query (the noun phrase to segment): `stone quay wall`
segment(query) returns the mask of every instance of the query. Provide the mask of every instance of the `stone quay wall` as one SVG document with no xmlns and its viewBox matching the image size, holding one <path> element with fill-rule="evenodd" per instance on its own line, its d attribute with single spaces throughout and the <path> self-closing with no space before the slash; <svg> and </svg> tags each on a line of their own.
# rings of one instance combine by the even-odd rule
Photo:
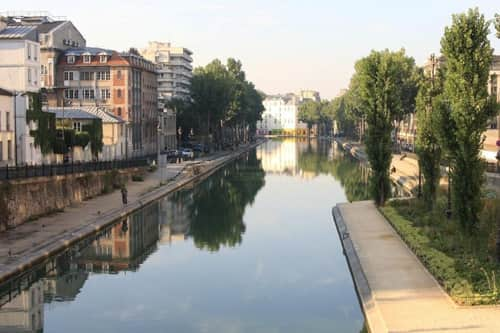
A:
<svg viewBox="0 0 500 333">
<path fill-rule="evenodd" d="M 73 204 L 81 202 L 118 188 L 123 184 L 129 181 L 134 174 L 141 174 L 145 172 L 144 168 L 132 168 L 128 169 L 102 171 L 55 176 L 23 179 L 0 182 L 0 231 L 12 228 L 36 218 L 60 211 Z"/>
</svg>

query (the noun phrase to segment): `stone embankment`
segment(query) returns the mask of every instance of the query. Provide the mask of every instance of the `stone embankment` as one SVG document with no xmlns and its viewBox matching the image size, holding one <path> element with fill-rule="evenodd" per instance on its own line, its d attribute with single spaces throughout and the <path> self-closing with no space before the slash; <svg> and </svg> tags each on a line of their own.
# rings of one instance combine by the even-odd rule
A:
<svg viewBox="0 0 500 333">
<path fill-rule="evenodd" d="M 193 182 L 208 176 L 229 162 L 261 144 L 263 140 L 253 144 L 245 145 L 234 151 L 219 153 L 195 161 L 169 165 L 163 172 L 159 170 L 146 176 L 143 182 L 132 182 L 127 185 L 129 202 L 126 206 L 122 204 L 120 191 L 117 191 L 75 204 L 52 216 L 46 216 L 0 233 L 0 283 L 41 262 L 74 244 L 123 218 L 150 203 Z M 162 174 L 164 178 L 160 180 Z"/>
<path fill-rule="evenodd" d="M 395 172 L 391 172 L 391 179 L 394 183 L 399 185 L 408 194 L 416 194 L 418 187 L 418 161 L 414 158 L 415 154 L 406 154 L 393 154 L 391 166 L 395 168 Z M 349 141 L 343 138 L 336 138 L 336 142 L 354 157 L 360 161 L 367 162 L 368 159 L 363 145 L 356 142 Z M 488 189 L 498 192 L 500 192 L 500 173 L 486 172 L 486 185 Z M 447 186 L 447 172 L 445 167 L 441 167 L 441 186 Z"/>
<path fill-rule="evenodd" d="M 2 213 L 0 219 L 0 231 L 18 226 L 33 219 L 55 212 L 61 211 L 65 208 L 111 191 L 123 183 L 129 182 L 133 175 L 143 174 L 146 172 L 145 168 L 131 168 L 109 171 L 101 171 L 44 177 L 37 177 L 0 182 L 0 205 Z"/>
<path fill-rule="evenodd" d="M 392 181 L 402 189 L 409 195 L 414 194 L 418 187 L 418 162 L 413 158 L 399 154 L 394 154 L 391 165 L 391 168 L 396 170 L 391 172 L 390 176 Z M 351 154 L 355 158 L 362 162 L 368 162 L 368 158 L 363 145 L 361 144 L 346 140 L 338 137 L 335 141 L 344 148 L 343 149 Z"/>
</svg>

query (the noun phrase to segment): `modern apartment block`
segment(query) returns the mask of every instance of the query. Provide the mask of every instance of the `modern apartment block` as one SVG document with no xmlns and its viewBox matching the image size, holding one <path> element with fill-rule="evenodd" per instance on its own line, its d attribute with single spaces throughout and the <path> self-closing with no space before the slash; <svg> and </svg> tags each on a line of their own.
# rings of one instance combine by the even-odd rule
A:
<svg viewBox="0 0 500 333">
<path fill-rule="evenodd" d="M 141 54 L 147 59 L 155 63 L 158 74 L 158 101 L 163 104 L 173 98 L 185 99 L 189 98 L 192 75 L 192 51 L 186 48 L 173 46 L 169 43 L 159 42 L 149 42 L 147 47 L 141 50 Z"/>
<path fill-rule="evenodd" d="M 57 63 L 56 78 L 53 97 L 49 97 L 49 105 L 54 106 L 93 106 L 102 108 L 120 118 L 126 122 L 127 149 L 124 158 L 139 156 L 156 153 L 156 131 L 158 114 L 157 101 L 157 88 L 156 73 L 154 64 L 140 56 L 134 49 L 124 53 L 98 48 L 70 48 L 64 52 Z"/>
</svg>

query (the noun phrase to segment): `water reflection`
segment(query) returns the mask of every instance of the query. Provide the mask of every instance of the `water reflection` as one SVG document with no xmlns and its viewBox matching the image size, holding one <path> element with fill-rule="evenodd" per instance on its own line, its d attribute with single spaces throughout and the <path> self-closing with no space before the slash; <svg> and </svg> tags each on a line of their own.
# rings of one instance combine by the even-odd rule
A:
<svg viewBox="0 0 500 333">
<path fill-rule="evenodd" d="M 345 200 L 342 188 L 333 178 L 338 178 L 349 196 L 362 196 L 364 190 L 354 189 L 356 184 L 363 188 L 364 169 L 348 158 L 330 142 L 284 140 L 269 142 L 197 184 L 193 184 L 146 207 L 34 268 L 0 287 L 0 332 L 121 332 L 151 332 L 170 330 L 176 332 L 249 332 L 262 331 L 285 332 L 329 332 L 333 326 L 344 332 L 359 332 L 362 318 L 329 213 L 332 203 Z"/>
<path fill-rule="evenodd" d="M 366 164 L 359 163 L 334 142 L 327 140 L 305 139 L 307 138 L 293 139 L 286 139 L 269 141 L 264 144 L 264 148 L 258 151 L 265 173 L 293 176 L 299 176 L 304 179 L 312 179 L 322 175 L 332 176 L 340 182 L 344 190 L 349 201 L 368 200 L 370 196 L 368 184 L 369 170 Z"/>
</svg>

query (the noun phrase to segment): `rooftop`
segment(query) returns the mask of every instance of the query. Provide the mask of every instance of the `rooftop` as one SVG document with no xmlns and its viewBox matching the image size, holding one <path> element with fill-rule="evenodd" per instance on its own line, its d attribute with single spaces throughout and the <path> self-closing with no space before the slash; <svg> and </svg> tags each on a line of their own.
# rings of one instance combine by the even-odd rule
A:
<svg viewBox="0 0 500 333">
<path fill-rule="evenodd" d="M 0 31 L 0 39 L 23 39 L 25 38 L 36 30 L 36 26 L 30 25 L 8 25 L 6 28 Z"/>
<path fill-rule="evenodd" d="M 97 107 L 83 107 L 49 107 L 47 112 L 55 113 L 57 119 L 101 119 L 103 123 L 121 123 L 124 121 L 118 117 L 107 112 L 101 108 Z"/>
<path fill-rule="evenodd" d="M 93 47 L 85 47 L 83 48 L 72 48 L 65 51 L 65 55 L 69 55 L 80 56 L 84 54 L 89 54 L 95 56 L 95 55 L 104 54 L 110 56 L 113 54 L 112 50 Z"/>
</svg>

